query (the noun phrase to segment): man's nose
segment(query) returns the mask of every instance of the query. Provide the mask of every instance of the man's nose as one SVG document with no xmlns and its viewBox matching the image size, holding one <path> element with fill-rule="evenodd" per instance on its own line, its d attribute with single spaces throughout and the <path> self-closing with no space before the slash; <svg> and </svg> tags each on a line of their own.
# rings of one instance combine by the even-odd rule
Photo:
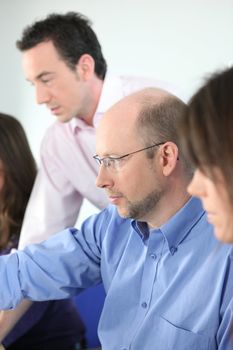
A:
<svg viewBox="0 0 233 350">
<path fill-rule="evenodd" d="M 49 102 L 51 96 L 49 91 L 46 87 L 42 86 L 38 86 L 34 89 L 36 89 L 36 100 L 37 104 L 44 104 Z"/>
<path fill-rule="evenodd" d="M 110 170 L 103 165 L 100 165 L 98 174 L 96 180 L 96 186 L 102 188 L 111 188 L 113 186 L 114 180 L 113 182 L 113 177 Z"/>
</svg>

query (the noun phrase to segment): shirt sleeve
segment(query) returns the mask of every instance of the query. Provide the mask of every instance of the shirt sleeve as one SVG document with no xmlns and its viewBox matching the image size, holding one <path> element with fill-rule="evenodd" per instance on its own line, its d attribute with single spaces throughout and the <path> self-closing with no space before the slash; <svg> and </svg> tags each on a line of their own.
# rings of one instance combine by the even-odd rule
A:
<svg viewBox="0 0 233 350">
<path fill-rule="evenodd" d="M 232 251 L 228 258 L 228 264 L 226 270 L 225 280 L 224 287 L 222 291 L 221 307 L 220 314 L 220 323 L 216 338 L 218 347 L 218 350 L 229 350 L 233 349 L 233 281 L 232 277 L 233 273 L 233 254 Z"/>
<path fill-rule="evenodd" d="M 76 295 L 84 289 L 101 282 L 100 262 L 101 246 L 99 239 L 94 231 L 93 225 L 93 234 L 89 229 L 88 232 L 72 229 L 67 229 L 51 237 L 46 241 L 40 244 L 30 245 L 22 251 L 18 251 L 9 255 L 0 257 L 0 275 L 1 285 L 5 287 L 0 289 L 0 309 L 9 309 L 13 308 L 24 298 L 30 299 L 36 301 L 63 299 Z"/>
<path fill-rule="evenodd" d="M 24 248 L 27 244 L 38 243 L 48 238 L 48 237 L 64 228 L 74 226 L 78 216 L 83 199 L 82 197 L 64 177 L 63 182 L 63 186 L 58 189 L 46 174 L 44 166 L 42 166 L 37 176 L 30 198 L 26 211 L 20 236 L 19 249 Z M 57 169 L 57 177 L 58 175 L 59 169 Z"/>
<path fill-rule="evenodd" d="M 78 216 L 83 199 L 83 197 L 63 171 L 64 165 L 62 160 L 63 156 L 57 148 L 56 144 L 59 140 L 54 140 L 53 129 L 50 129 L 43 141 L 41 149 L 41 162 L 40 167 L 29 201 L 26 211 L 20 236 L 19 249 L 21 249 L 27 245 L 33 243 L 38 243 L 46 239 L 51 235 L 65 228 L 74 226 Z M 70 164 L 71 172 L 74 164 Z M 60 143 L 65 142 L 61 137 Z M 70 156 L 67 153 L 67 158 Z"/>
</svg>

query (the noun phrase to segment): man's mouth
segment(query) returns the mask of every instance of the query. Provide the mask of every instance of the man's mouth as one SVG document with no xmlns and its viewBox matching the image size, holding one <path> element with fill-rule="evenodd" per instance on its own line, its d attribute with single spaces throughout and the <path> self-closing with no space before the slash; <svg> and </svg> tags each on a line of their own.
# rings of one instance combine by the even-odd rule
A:
<svg viewBox="0 0 233 350">
<path fill-rule="evenodd" d="M 119 194 L 108 194 L 109 201 L 113 204 L 117 204 L 119 201 L 123 196 Z"/>
<path fill-rule="evenodd" d="M 48 107 L 50 110 L 52 114 L 57 115 L 59 112 L 60 106 L 51 106 L 53 107 L 49 106 Z"/>
</svg>

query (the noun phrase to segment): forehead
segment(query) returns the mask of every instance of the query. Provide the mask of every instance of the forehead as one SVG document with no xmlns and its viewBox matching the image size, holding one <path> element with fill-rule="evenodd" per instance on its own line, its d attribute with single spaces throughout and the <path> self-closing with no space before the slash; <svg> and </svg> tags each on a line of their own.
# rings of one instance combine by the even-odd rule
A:
<svg viewBox="0 0 233 350">
<path fill-rule="evenodd" d="M 56 49 L 51 41 L 47 41 L 49 42 L 44 42 L 40 43 L 34 47 L 23 52 L 22 57 L 22 63 L 23 69 L 28 79 L 32 78 L 31 75 L 39 74 L 45 70 L 50 72 L 55 69 L 59 69 L 59 67 L 65 65 L 64 61 L 60 57 Z"/>
<path fill-rule="evenodd" d="M 105 155 L 114 154 L 122 154 L 122 152 L 126 152 L 131 150 L 138 145 L 138 136 L 136 128 L 136 124 L 138 109 L 135 105 L 126 103 L 121 103 L 116 105 L 108 111 L 104 115 L 97 129 L 96 144 L 96 153 L 101 156 Z"/>
</svg>

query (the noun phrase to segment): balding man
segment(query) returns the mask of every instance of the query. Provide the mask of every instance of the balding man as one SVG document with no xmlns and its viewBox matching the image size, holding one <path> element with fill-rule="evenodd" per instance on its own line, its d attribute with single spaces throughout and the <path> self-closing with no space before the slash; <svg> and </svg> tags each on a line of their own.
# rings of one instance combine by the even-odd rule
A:
<svg viewBox="0 0 233 350">
<path fill-rule="evenodd" d="M 179 150 L 176 127 L 184 106 L 180 100 L 167 92 L 155 89 L 146 89 L 126 97 L 109 109 L 102 119 L 98 128 L 95 160 L 99 163 L 100 167 L 96 185 L 105 190 L 111 204 L 100 213 L 91 217 L 85 221 L 80 231 L 73 229 L 64 230 L 41 244 L 32 246 L 0 259 L 0 282 L 5 287 L 0 289 L 0 308 L 9 308 L 14 306 L 24 297 L 34 300 L 43 300 L 70 297 L 91 286 L 103 282 L 107 294 L 99 326 L 99 336 L 103 350 L 147 350 L 232 349 L 231 337 L 233 276 L 230 246 L 219 245 L 213 235 L 211 225 L 207 222 L 205 213 L 198 199 L 190 197 L 186 191 L 192 172 Z"/>
</svg>

